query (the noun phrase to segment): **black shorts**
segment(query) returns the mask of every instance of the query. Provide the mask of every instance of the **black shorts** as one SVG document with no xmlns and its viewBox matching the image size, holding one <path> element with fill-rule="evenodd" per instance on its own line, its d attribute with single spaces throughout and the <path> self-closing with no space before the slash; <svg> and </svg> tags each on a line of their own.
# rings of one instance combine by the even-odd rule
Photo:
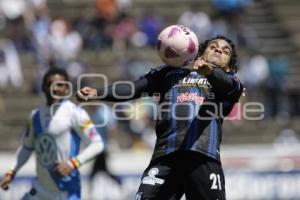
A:
<svg viewBox="0 0 300 200">
<path fill-rule="evenodd" d="M 191 151 L 178 151 L 151 161 L 148 167 L 144 172 L 139 189 L 136 195 L 136 200 L 178 200 L 185 194 L 187 200 L 225 200 L 225 181 L 221 163 L 200 153 Z"/>
</svg>

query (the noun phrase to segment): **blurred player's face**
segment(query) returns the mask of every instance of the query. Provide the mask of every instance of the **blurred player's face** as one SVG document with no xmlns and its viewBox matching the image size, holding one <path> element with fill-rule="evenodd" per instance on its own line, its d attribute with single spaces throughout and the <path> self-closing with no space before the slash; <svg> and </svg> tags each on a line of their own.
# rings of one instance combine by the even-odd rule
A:
<svg viewBox="0 0 300 200">
<path fill-rule="evenodd" d="M 227 41 L 220 39 L 215 39 L 217 40 L 213 40 L 209 43 L 202 56 L 204 60 L 220 67 L 225 70 L 228 69 L 229 65 L 229 63 L 232 53 L 232 49 L 230 45 Z"/>
<path fill-rule="evenodd" d="M 58 97 L 62 97 L 67 95 L 69 91 L 69 88 L 64 76 L 63 76 L 59 74 L 55 74 L 48 77 L 45 84 L 44 92 L 46 96 L 48 104 L 51 104 L 59 100 L 60 98 Z"/>
</svg>

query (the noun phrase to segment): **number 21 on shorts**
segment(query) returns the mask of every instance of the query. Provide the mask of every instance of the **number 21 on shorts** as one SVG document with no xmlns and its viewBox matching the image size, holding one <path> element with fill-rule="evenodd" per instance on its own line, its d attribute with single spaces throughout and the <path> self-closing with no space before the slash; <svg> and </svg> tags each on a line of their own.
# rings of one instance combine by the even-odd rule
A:
<svg viewBox="0 0 300 200">
<path fill-rule="evenodd" d="M 222 190 L 221 181 L 220 175 L 219 174 L 211 173 L 210 176 L 210 180 L 212 180 L 212 182 L 211 189 L 214 190 Z"/>
</svg>

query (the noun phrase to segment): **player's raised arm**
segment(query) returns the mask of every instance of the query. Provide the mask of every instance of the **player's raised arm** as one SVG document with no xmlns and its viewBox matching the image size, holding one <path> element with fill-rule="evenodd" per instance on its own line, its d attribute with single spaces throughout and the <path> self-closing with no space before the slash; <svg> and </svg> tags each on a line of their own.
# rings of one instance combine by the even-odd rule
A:
<svg viewBox="0 0 300 200">
<path fill-rule="evenodd" d="M 134 99 L 139 98 L 143 92 L 146 92 L 148 87 L 148 83 L 146 79 L 142 78 L 133 82 L 132 87 L 131 87 L 127 84 L 119 84 L 115 87 L 109 86 L 106 88 L 101 88 L 97 89 L 88 87 L 85 87 L 78 91 L 77 94 L 79 101 L 101 100 L 107 101 L 118 102 L 126 101 Z M 107 94 L 104 97 L 103 94 Z"/>
<path fill-rule="evenodd" d="M 114 87 L 110 86 L 104 88 L 94 89 L 96 88 L 85 87 L 77 92 L 77 101 L 81 101 L 104 100 L 105 101 L 119 102 L 126 101 L 138 98 L 144 93 L 146 93 L 151 96 L 155 92 L 161 92 L 161 89 L 164 84 L 164 80 L 162 77 L 169 71 L 171 67 L 163 66 L 161 67 L 151 69 L 148 73 L 137 80 L 132 82 L 132 87 L 128 84 L 119 84 Z"/>
</svg>

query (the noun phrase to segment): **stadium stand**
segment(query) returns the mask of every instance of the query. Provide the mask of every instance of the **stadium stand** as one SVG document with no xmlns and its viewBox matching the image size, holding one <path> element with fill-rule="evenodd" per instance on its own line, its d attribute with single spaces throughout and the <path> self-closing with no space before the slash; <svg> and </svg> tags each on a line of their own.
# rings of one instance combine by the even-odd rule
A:
<svg viewBox="0 0 300 200">
<path fill-rule="evenodd" d="M 257 36 L 257 47 L 264 55 L 269 55 L 275 52 L 280 53 L 288 54 L 291 66 L 289 72 L 288 85 L 292 91 L 299 91 L 300 83 L 300 28 L 299 24 L 300 20 L 300 1 L 296 0 L 264 0 L 255 2 L 245 10 L 245 15 L 242 20 L 245 24 L 253 29 Z M 1 115 L 0 126 L 0 150 L 13 150 L 17 148 L 20 135 L 27 120 L 28 115 L 31 109 L 43 102 L 42 98 L 35 94 L 30 93 L 31 85 L 35 78 L 36 70 L 36 62 L 30 53 L 22 53 L 21 58 L 25 83 L 20 89 L 7 88 L 0 93 L 4 99 L 5 109 Z M 272 119 L 263 120 L 259 122 L 255 121 L 247 121 L 228 123 L 225 126 L 225 130 L 224 143 L 268 143 L 273 142 L 275 137 L 279 134 L 281 130 L 287 127 L 292 127 L 299 135 L 300 131 L 300 126 L 297 122 L 297 118 L 282 120 L 279 122 Z M 130 12 L 133 17 L 140 17 L 148 10 L 152 10 L 153 13 L 161 15 L 167 24 L 174 24 L 182 12 L 191 7 L 191 5 L 206 11 L 208 13 L 213 14 L 214 10 L 209 0 L 203 0 L 199 1 L 191 0 L 170 0 L 166 1 L 152 0 L 133 0 Z M 69 19 L 73 19 L 81 15 L 88 17 L 92 17 L 96 12 L 93 0 L 50 0 L 48 4 L 51 16 L 63 16 Z M 109 74 L 113 78 L 114 67 L 116 67 L 116 59 L 120 54 L 114 53 L 109 49 L 105 49 L 97 52 L 89 50 L 84 51 L 79 57 L 90 66 L 89 71 Z M 159 63 L 158 57 L 152 47 L 141 51 L 135 49 L 129 50 L 129 54 L 145 57 L 155 63 Z M 98 67 L 101 62 L 101 68 Z"/>
</svg>

